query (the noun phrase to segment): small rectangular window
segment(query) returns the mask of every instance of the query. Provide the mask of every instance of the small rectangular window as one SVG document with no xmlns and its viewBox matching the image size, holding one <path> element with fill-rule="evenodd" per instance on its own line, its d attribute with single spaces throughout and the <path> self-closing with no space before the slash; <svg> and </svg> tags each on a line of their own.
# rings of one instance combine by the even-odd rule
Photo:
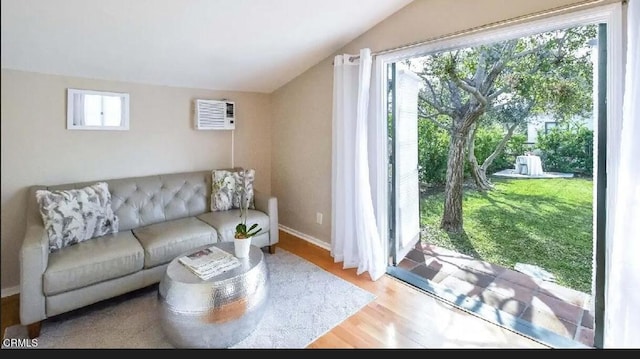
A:
<svg viewBox="0 0 640 359">
<path fill-rule="evenodd" d="M 129 94 L 125 93 L 105 92 L 101 91 L 74 89 L 68 89 L 67 118 L 67 129 L 76 130 L 129 130 Z"/>
</svg>

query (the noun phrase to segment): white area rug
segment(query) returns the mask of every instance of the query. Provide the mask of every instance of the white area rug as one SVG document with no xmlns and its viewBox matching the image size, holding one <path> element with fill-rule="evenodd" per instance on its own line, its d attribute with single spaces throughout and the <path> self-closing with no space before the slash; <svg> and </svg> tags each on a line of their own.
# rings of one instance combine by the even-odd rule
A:
<svg viewBox="0 0 640 359">
<path fill-rule="evenodd" d="M 270 304 L 255 332 L 231 348 L 303 348 L 375 299 L 374 295 L 289 252 L 278 248 L 275 254 L 264 253 L 270 273 Z M 43 322 L 36 348 L 173 348 L 166 340 L 158 322 L 157 285 L 153 287 L 52 318 Z M 7 328 L 4 338 L 27 338 L 25 327 L 18 325 Z"/>
</svg>

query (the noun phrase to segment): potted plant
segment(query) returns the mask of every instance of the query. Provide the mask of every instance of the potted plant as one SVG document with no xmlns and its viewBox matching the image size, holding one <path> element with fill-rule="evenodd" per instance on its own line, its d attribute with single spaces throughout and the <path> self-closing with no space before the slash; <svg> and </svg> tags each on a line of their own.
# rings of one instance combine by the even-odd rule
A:
<svg viewBox="0 0 640 359">
<path fill-rule="evenodd" d="M 251 243 L 251 238 L 262 230 L 256 222 L 249 227 L 248 227 L 247 223 L 249 201 L 242 189 L 240 205 L 240 223 L 237 224 L 235 228 L 234 242 L 234 246 L 236 257 L 241 258 L 248 256 Z"/>
</svg>

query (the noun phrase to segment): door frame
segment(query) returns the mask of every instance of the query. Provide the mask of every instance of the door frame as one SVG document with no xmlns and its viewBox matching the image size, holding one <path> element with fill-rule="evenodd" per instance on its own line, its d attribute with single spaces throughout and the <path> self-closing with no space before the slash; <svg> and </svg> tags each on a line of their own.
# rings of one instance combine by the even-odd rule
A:
<svg viewBox="0 0 640 359">
<path fill-rule="evenodd" d="M 622 126 L 622 111 L 624 87 L 624 61 L 622 3 L 615 3 L 553 16 L 543 19 L 530 21 L 465 35 L 464 34 L 443 40 L 427 41 L 422 45 L 379 54 L 376 61 L 378 65 L 375 69 L 382 80 L 388 78 L 387 70 L 390 64 L 406 59 L 459 48 L 470 47 L 554 30 L 587 24 L 607 23 L 606 40 L 607 44 L 606 119 L 606 143 L 618 143 Z M 612 195 L 613 188 L 605 183 L 613 183 L 617 175 L 617 166 L 620 157 L 619 149 L 607 145 L 605 161 L 606 176 L 601 176 L 598 183 L 598 176 L 594 176 L 594 202 L 606 203 L 605 208 L 598 207 L 594 212 L 593 222 L 594 226 L 594 254 L 593 281 L 594 285 L 593 296 L 595 300 L 595 326 L 594 347 L 603 348 L 605 319 L 605 281 L 608 270 L 607 258 L 610 254 L 610 248 L 607 244 L 612 237 L 612 215 L 608 208 L 613 208 Z M 390 258 L 393 253 L 395 235 L 391 216 L 387 216 L 388 239 L 384 249 L 386 258 Z M 394 197 L 393 188 L 377 186 L 376 190 L 379 195 L 383 192 L 385 197 L 389 212 L 393 213 Z M 377 139 L 379 151 L 389 154 L 388 143 L 388 127 L 385 120 L 383 135 Z M 389 81 L 384 81 L 380 110 L 386 115 L 382 118 L 387 119 L 387 96 L 391 85 Z M 378 156 L 380 162 L 377 167 L 385 172 L 384 178 L 388 178 L 391 156 Z M 395 270 L 391 265 L 388 272 L 392 274 Z M 378 134 L 382 125 L 378 124 Z"/>
</svg>

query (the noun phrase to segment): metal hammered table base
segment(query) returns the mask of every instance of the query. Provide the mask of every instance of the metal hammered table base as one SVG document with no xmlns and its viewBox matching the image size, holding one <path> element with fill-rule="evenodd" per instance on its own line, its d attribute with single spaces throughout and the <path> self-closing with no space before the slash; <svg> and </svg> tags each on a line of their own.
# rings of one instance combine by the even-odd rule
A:
<svg viewBox="0 0 640 359">
<path fill-rule="evenodd" d="M 168 265 L 165 275 L 159 285 L 158 295 L 161 325 L 167 339 L 177 348 L 227 348 L 241 341 L 254 331 L 264 314 L 268 300 L 269 284 L 269 275 L 262 250 L 255 246 L 251 246 L 249 257 L 240 259 L 242 265 L 205 281 L 200 279 L 189 271 L 175 259 Z M 215 245 L 234 255 L 233 242 L 223 242 Z"/>
</svg>

